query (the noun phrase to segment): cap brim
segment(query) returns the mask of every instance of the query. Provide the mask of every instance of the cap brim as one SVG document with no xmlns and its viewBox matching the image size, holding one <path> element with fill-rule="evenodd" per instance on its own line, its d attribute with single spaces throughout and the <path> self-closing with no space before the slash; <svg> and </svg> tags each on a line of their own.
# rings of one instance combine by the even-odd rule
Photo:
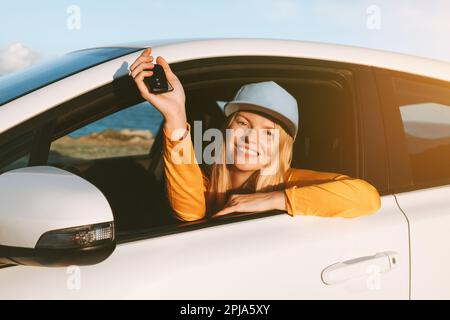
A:
<svg viewBox="0 0 450 320">
<path fill-rule="evenodd" d="M 295 125 L 292 120 L 285 117 L 279 113 L 272 110 L 264 106 L 256 104 L 252 102 L 246 101 L 232 101 L 225 103 L 222 107 L 226 116 L 228 116 L 233 113 L 237 111 L 250 111 L 259 112 L 269 116 L 278 121 L 277 122 L 284 127 L 284 128 L 289 134 L 295 138 L 297 134 Z"/>
</svg>

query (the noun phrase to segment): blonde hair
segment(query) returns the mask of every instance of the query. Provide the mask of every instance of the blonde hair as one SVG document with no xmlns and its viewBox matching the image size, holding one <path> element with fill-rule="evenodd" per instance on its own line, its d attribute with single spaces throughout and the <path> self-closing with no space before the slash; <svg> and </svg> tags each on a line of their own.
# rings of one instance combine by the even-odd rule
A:
<svg viewBox="0 0 450 320">
<path fill-rule="evenodd" d="M 257 170 L 244 184 L 240 189 L 240 193 L 268 192 L 283 189 L 285 181 L 284 177 L 290 166 L 292 159 L 292 151 L 294 139 L 278 123 L 274 121 L 275 127 L 279 133 L 278 160 L 278 170 L 273 174 L 260 174 L 260 170 Z M 231 178 L 229 171 L 228 165 L 225 160 L 226 154 L 225 150 L 226 146 L 224 142 L 220 156 L 224 160 L 220 163 L 214 162 L 208 169 L 210 178 L 207 193 L 207 203 L 210 207 L 206 210 L 211 213 L 211 210 L 217 211 L 224 207 L 228 199 L 229 193 L 232 189 Z M 239 113 L 235 112 L 227 119 L 221 129 L 223 137 L 225 137 L 225 133 Z M 270 166 L 274 160 L 272 157 Z"/>
</svg>

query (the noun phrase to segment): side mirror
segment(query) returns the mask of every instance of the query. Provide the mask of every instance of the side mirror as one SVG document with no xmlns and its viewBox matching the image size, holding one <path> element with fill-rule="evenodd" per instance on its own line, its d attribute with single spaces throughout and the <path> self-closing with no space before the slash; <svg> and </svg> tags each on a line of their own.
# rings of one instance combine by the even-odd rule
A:
<svg viewBox="0 0 450 320">
<path fill-rule="evenodd" d="M 114 251 L 116 243 L 112 210 L 106 198 L 95 186 L 78 176 L 64 170 L 49 166 L 35 166 L 8 171 L 0 175 L 0 264 L 15 264 L 57 267 L 71 265 L 89 265 L 99 263 L 105 259 Z"/>
</svg>

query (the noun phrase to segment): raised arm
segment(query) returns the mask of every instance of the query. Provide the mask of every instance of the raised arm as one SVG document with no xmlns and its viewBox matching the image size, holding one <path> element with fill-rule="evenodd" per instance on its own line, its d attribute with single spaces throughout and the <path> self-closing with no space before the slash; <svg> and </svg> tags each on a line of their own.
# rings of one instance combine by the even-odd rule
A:
<svg viewBox="0 0 450 320">
<path fill-rule="evenodd" d="M 166 178 L 166 188 L 169 201 L 176 215 L 180 220 L 187 221 L 197 220 L 205 217 L 205 201 L 203 176 L 194 155 L 192 142 L 190 134 L 190 127 L 186 120 L 185 103 L 185 94 L 181 83 L 178 78 L 172 71 L 168 63 L 160 55 L 157 59 L 157 63 L 163 67 L 167 79 L 173 87 L 173 91 L 160 94 L 154 94 L 149 91 L 144 82 L 144 78 L 154 74 L 151 70 L 154 66 L 150 48 L 147 48 L 135 62 L 130 66 L 130 74 L 133 78 L 140 92 L 141 96 L 149 102 L 160 111 L 165 120 L 163 129 L 164 137 L 164 170 Z M 191 155 L 188 161 L 184 161 L 177 163 L 180 151 Z"/>
<path fill-rule="evenodd" d="M 172 140 L 167 134 L 166 128 L 163 129 L 164 137 L 164 149 L 163 153 L 164 169 L 166 180 L 166 190 L 169 201 L 178 218 L 184 221 L 192 221 L 204 218 L 206 210 L 204 177 L 196 160 L 190 132 L 190 125 L 186 122 L 186 130 L 183 138 L 176 140 Z"/>
</svg>

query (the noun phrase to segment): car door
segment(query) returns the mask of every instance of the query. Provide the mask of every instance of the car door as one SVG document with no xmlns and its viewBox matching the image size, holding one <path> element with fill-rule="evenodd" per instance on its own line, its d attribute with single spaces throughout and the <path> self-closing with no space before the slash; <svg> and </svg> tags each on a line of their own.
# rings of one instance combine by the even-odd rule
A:
<svg viewBox="0 0 450 320">
<path fill-rule="evenodd" d="M 381 209 L 373 215 L 352 219 L 305 216 L 292 217 L 282 212 L 255 213 L 228 217 L 211 221 L 201 221 L 168 225 L 142 230 L 132 230 L 118 235 L 119 243 L 114 253 L 104 262 L 91 266 L 60 268 L 46 268 L 17 266 L 0 269 L 1 298 L 144 298 L 167 299 L 353 299 L 407 299 L 409 295 L 409 250 L 407 221 L 398 207 L 394 196 L 382 190 Z M 386 143 L 379 134 L 383 129 L 378 106 L 374 80 L 370 70 L 348 70 L 344 102 L 348 101 L 352 111 L 340 116 L 355 129 L 355 134 L 349 138 L 345 135 L 335 136 L 342 128 L 334 126 L 333 131 L 318 136 L 316 127 L 329 128 L 319 121 L 330 114 L 308 113 L 312 106 L 324 106 L 321 111 L 328 110 L 326 101 L 315 102 L 316 97 L 327 96 L 320 88 L 315 88 L 314 93 L 301 106 L 309 111 L 305 113 L 304 123 L 311 122 L 299 139 L 296 164 L 311 160 L 306 165 L 319 170 L 343 168 L 371 181 L 382 188 L 385 180 L 383 171 L 387 160 L 381 151 Z M 258 79 L 260 75 L 258 68 L 243 68 L 241 64 L 258 61 L 261 67 L 268 65 L 262 57 L 249 57 L 244 61 L 231 57 L 226 65 L 247 72 L 257 70 L 259 74 L 241 75 L 245 79 Z M 282 58 L 270 57 L 278 61 L 275 69 L 265 70 L 271 75 L 278 71 L 277 79 L 287 86 L 292 83 L 292 90 L 303 81 L 293 82 L 280 76 L 288 69 L 293 69 L 292 60 L 288 65 Z M 190 85 L 188 77 L 183 77 L 183 63 L 173 66 L 182 79 L 189 100 L 196 85 Z M 322 68 L 325 62 L 300 60 L 297 64 L 310 70 L 313 65 Z M 198 70 L 184 70 L 194 78 L 203 76 Z M 233 92 L 236 80 L 231 88 L 226 82 L 220 92 Z M 339 146 L 344 144 L 351 147 L 346 153 Z M 350 162 L 345 160 L 348 153 L 356 157 Z M 218 60 L 215 70 L 217 80 L 223 76 L 217 70 Z M 323 83 L 312 78 L 308 85 Z M 301 87 L 305 94 L 314 87 Z M 341 155 L 333 161 L 330 154 Z M 310 146 L 315 141 L 323 144 Z M 321 152 L 326 147 L 329 152 Z"/>
<path fill-rule="evenodd" d="M 388 139 L 389 147 L 397 151 L 391 153 L 392 186 L 398 204 L 407 217 L 409 223 L 411 248 L 411 299 L 450 299 L 450 279 L 447 274 L 450 267 L 450 103 L 450 83 L 407 74 L 378 70 L 377 75 L 383 100 L 384 114 L 390 136 L 396 139 Z"/>
</svg>

